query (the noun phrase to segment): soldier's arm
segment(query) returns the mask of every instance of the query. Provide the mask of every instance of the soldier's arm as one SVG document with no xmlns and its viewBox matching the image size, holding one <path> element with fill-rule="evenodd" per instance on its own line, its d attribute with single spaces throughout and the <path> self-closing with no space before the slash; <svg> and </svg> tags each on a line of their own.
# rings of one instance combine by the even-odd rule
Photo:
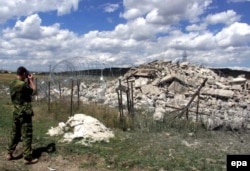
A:
<svg viewBox="0 0 250 171">
<path fill-rule="evenodd" d="M 33 94 L 35 94 L 36 90 L 36 86 L 34 82 L 34 78 L 33 75 L 30 75 L 29 77 L 28 75 L 29 83 L 30 88 L 34 89 L 33 90 Z"/>
</svg>

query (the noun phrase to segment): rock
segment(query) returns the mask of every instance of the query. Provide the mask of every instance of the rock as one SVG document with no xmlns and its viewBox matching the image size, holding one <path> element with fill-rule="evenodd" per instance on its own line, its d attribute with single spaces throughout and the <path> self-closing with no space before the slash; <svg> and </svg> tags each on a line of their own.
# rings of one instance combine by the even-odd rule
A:
<svg viewBox="0 0 250 171">
<path fill-rule="evenodd" d="M 238 130 L 242 129 L 243 125 L 245 125 L 245 120 L 242 118 L 238 117 L 234 117 L 233 119 L 226 121 L 226 127 L 231 130 Z"/>
<path fill-rule="evenodd" d="M 134 76 L 139 77 L 156 78 L 155 77 L 157 76 L 156 72 L 158 72 L 154 69 L 141 68 L 137 69 L 134 73 Z"/>
<path fill-rule="evenodd" d="M 90 143 L 100 141 L 104 141 L 108 142 L 110 138 L 113 138 L 114 136 L 113 132 L 107 128 L 101 123 L 96 119 L 90 116 L 83 114 L 75 114 L 74 116 L 70 117 L 66 123 L 59 123 L 58 127 L 49 129 L 47 134 L 51 135 L 49 136 L 54 136 L 63 135 L 63 137 L 62 141 L 65 142 L 70 142 L 74 139 L 78 139 L 83 145 L 87 145 Z M 64 127 L 68 127 L 68 129 L 63 129 Z"/>
<path fill-rule="evenodd" d="M 161 93 L 161 92 L 158 87 L 154 86 L 149 84 L 150 85 L 145 85 L 141 86 L 141 89 L 142 93 L 148 95 L 146 94 L 153 95 L 160 95 Z"/>
<path fill-rule="evenodd" d="M 174 81 L 169 85 L 168 90 L 174 93 L 179 93 L 177 94 L 181 93 L 185 93 L 187 90 L 186 86 L 182 86 L 184 85 L 179 83 L 180 82 Z"/>
<path fill-rule="evenodd" d="M 138 88 L 144 85 L 148 85 L 149 79 L 147 78 L 143 78 L 141 77 L 137 79 L 134 81 L 134 84 L 135 88 Z"/>
<path fill-rule="evenodd" d="M 234 96 L 234 92 L 230 90 L 216 89 L 209 88 L 205 88 L 202 90 L 202 94 L 205 95 L 209 95 L 217 97 L 228 98 L 232 98 Z"/>
<path fill-rule="evenodd" d="M 213 116 L 211 117 L 201 117 L 203 118 L 202 122 L 205 124 L 207 129 L 211 130 L 215 130 L 222 127 L 223 125 L 223 121 L 220 119 Z"/>
<path fill-rule="evenodd" d="M 154 114 L 153 115 L 153 120 L 156 121 L 161 121 L 162 122 L 164 118 L 164 114 L 165 116 L 164 112 L 165 112 L 164 108 L 160 107 L 157 107 L 155 110 Z"/>
<path fill-rule="evenodd" d="M 215 82 L 215 86 L 216 84 L 218 88 L 223 89 L 229 89 L 229 86 L 227 86 L 219 82 Z"/>
<path fill-rule="evenodd" d="M 230 81 L 231 84 L 242 84 L 246 83 L 247 79 L 245 78 L 237 77 L 239 78 L 235 78 Z"/>
<path fill-rule="evenodd" d="M 167 83 L 170 83 L 174 81 L 177 81 L 185 85 L 186 84 L 184 80 L 183 80 L 179 77 L 175 75 L 168 75 L 166 76 L 159 81 L 158 85 L 163 85 Z"/>
</svg>

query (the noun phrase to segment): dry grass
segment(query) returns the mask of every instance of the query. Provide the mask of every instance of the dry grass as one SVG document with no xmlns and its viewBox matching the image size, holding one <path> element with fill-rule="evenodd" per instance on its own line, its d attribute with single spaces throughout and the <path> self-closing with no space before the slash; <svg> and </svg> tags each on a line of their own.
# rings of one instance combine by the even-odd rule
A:
<svg viewBox="0 0 250 171">
<path fill-rule="evenodd" d="M 8 85 L 11 80 L 15 78 L 15 75 L 14 74 L 6 73 L 0 73 L 0 79 L 1 77 L 0 81 L 0 85 Z"/>
</svg>

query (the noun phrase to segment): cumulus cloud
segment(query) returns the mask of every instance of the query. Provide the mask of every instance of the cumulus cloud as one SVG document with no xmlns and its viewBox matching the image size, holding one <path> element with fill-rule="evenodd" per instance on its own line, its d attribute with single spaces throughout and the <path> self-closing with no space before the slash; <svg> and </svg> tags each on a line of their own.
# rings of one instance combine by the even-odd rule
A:
<svg viewBox="0 0 250 171">
<path fill-rule="evenodd" d="M 169 24 L 175 22 L 177 22 L 183 20 L 190 20 L 194 21 L 198 20 L 198 16 L 200 16 L 209 5 L 213 1 L 211 0 L 188 0 L 190 1 L 176 0 L 175 1 L 169 0 L 156 1 L 146 0 L 137 1 L 131 0 L 124 0 L 124 2 L 125 12 L 121 15 L 128 20 L 146 16 L 147 17 L 149 22 L 154 22 L 159 23 L 159 19 L 162 24 Z"/>
<path fill-rule="evenodd" d="M 41 20 L 37 14 L 27 17 L 23 22 L 19 20 L 20 21 L 17 21 L 13 29 L 11 31 L 10 29 L 4 30 L 4 36 L 7 38 L 21 38 L 34 39 L 38 39 L 41 35 L 41 31 L 40 27 L 41 23 Z"/>
<path fill-rule="evenodd" d="M 23 21 L 18 20 L 15 25 L 12 29 L 8 28 L 2 31 L 3 35 L 0 39 L 1 43 L 0 44 L 0 56 L 6 56 L 6 58 L 10 58 L 8 64 L 13 66 L 16 64 L 27 64 L 23 61 L 29 61 L 32 65 L 36 66 L 45 67 L 40 65 L 47 61 L 60 61 L 53 57 L 62 56 L 68 52 L 66 51 L 71 51 L 72 46 L 78 46 L 77 43 L 78 43 L 76 35 L 72 32 L 65 30 L 61 29 L 59 24 L 55 24 L 47 27 L 41 25 L 41 18 L 36 14 L 35 14 L 28 17 Z M 11 61 L 14 60 L 15 62 Z M 76 43 L 76 45 L 73 44 Z M 42 70 L 42 68 L 39 69 Z"/>
<path fill-rule="evenodd" d="M 3 1 L 0 1 L 0 24 L 3 23 L 9 19 L 10 19 L 14 17 L 20 18 L 18 17 L 26 16 L 39 12 L 57 11 L 57 15 L 62 15 L 70 13 L 73 9 L 75 12 L 78 8 L 79 0 L 55 0 L 43 1 L 42 4 L 40 0 L 31 0 L 33 1 L 27 0 L 13 0 L 9 1 L 5 0 L 1 0 Z"/>
<path fill-rule="evenodd" d="M 185 27 L 187 28 L 185 28 L 188 32 L 197 31 L 201 31 L 206 30 L 207 26 L 207 24 L 203 23 L 201 24 L 192 24 Z"/>
<path fill-rule="evenodd" d="M 246 46 L 250 41 L 250 26 L 244 23 L 240 23 L 236 22 L 231 25 L 225 28 L 214 37 L 217 39 L 218 45 L 223 47 L 227 46 Z"/>
<path fill-rule="evenodd" d="M 54 0 L 55 5 L 56 3 L 56 8 L 58 15 L 62 15 L 70 13 L 72 9 L 72 7 L 75 12 L 78 8 L 78 6 L 79 0 L 65 0 L 61 1 L 57 0 Z"/>
<path fill-rule="evenodd" d="M 128 37 L 133 38 L 137 40 L 141 40 L 152 39 L 159 34 L 166 34 L 172 26 L 176 25 L 180 22 L 185 21 L 195 24 L 191 25 L 186 28 L 187 31 L 194 31 L 207 29 L 205 24 L 196 24 L 201 21 L 199 18 L 204 12 L 212 2 L 212 0 L 188 0 L 190 1 L 178 0 L 173 1 L 171 0 L 154 1 L 146 0 L 138 1 L 128 0 L 124 0 L 125 11 L 120 15 L 129 21 L 126 25 L 118 25 L 115 30 L 118 33 L 122 33 Z"/>
<path fill-rule="evenodd" d="M 208 25 L 209 24 L 213 25 L 221 23 L 224 24 L 228 25 L 238 21 L 240 21 L 240 16 L 236 14 L 236 12 L 232 10 L 227 10 L 229 11 L 222 12 L 215 14 L 211 14 L 206 17 L 205 21 Z"/>
<path fill-rule="evenodd" d="M 34 7 L 27 7 L 22 4 L 27 1 L 18 1 L 12 1 L 0 2 L 0 22 L 5 20 L 14 16 L 27 16 L 24 20 L 18 19 L 12 28 L 4 28 L 0 37 L 0 62 L 6 66 L 16 67 L 16 65 L 23 64 L 28 61 L 34 66 L 33 70 L 48 70 L 48 65 L 53 64 L 63 59 L 73 57 L 89 57 L 104 62 L 112 62 L 122 64 L 137 64 L 163 58 L 175 60 L 181 58 L 184 51 L 186 51 L 188 56 L 188 60 L 195 63 L 218 66 L 230 65 L 234 67 L 235 61 L 240 64 L 248 60 L 250 52 L 249 48 L 250 36 L 250 28 L 249 24 L 241 22 L 241 16 L 237 14 L 235 10 L 229 10 L 211 14 L 207 13 L 213 0 L 163 0 L 159 1 L 145 0 L 136 1 L 134 0 L 123 0 L 124 10 L 120 15 L 126 22 L 118 24 L 110 31 L 104 31 L 92 30 L 81 35 L 66 29 L 63 29 L 59 23 L 44 26 L 41 17 L 35 11 L 57 11 L 59 15 L 69 13 L 72 9 L 77 11 L 79 0 L 65 1 L 53 0 L 47 3 L 47 1 L 38 5 L 38 1 L 34 1 Z M 115 4 L 106 4 L 105 8 L 105 12 L 113 12 L 120 7 Z M 17 5 L 17 2 L 21 3 L 21 9 L 14 9 Z M 208 27 L 216 27 L 216 32 L 210 31 Z M 24 12 L 24 8 L 30 8 L 28 12 Z M 8 11 L 13 8 L 13 14 Z M 184 22 L 185 29 L 181 28 Z"/>
</svg>

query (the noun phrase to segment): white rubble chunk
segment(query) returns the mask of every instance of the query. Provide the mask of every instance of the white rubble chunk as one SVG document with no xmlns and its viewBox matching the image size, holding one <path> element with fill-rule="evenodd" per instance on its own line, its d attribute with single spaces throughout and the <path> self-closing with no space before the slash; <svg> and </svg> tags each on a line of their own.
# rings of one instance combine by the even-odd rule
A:
<svg viewBox="0 0 250 171">
<path fill-rule="evenodd" d="M 108 142 L 110 138 L 113 138 L 114 136 L 113 132 L 109 129 L 107 128 L 100 122 L 95 118 L 88 116 L 84 114 L 75 114 L 74 116 L 70 117 L 66 123 L 59 123 L 58 127 L 49 129 L 47 133 L 51 136 L 63 135 L 63 139 L 62 142 L 69 142 L 76 138 L 81 138 L 82 145 L 83 144 L 89 144 L 85 142 L 94 142 L 103 141 Z M 71 131 L 72 132 L 66 131 L 65 131 L 64 127 L 69 127 Z"/>
<path fill-rule="evenodd" d="M 164 108 L 160 107 L 157 107 L 155 110 L 154 114 L 153 115 L 153 120 L 158 121 L 163 121 L 165 113 L 164 115 L 164 111 L 165 112 Z"/>
<path fill-rule="evenodd" d="M 236 83 L 244 83 L 248 80 L 246 78 L 238 77 L 233 79 L 229 82 L 233 84 Z"/>
</svg>

